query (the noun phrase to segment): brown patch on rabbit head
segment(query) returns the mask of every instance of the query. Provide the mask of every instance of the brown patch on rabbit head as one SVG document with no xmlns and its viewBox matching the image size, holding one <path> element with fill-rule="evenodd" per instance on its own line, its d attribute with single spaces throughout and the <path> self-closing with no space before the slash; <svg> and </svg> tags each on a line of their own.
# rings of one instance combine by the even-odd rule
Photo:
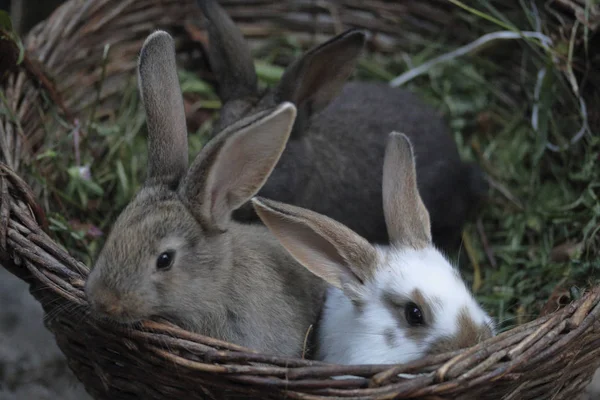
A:
<svg viewBox="0 0 600 400">
<path fill-rule="evenodd" d="M 420 289 L 414 289 L 408 296 L 391 292 L 384 292 L 382 295 L 383 302 L 389 310 L 395 317 L 398 326 L 402 331 L 406 333 L 406 337 L 418 343 L 422 343 L 426 338 L 430 330 L 429 328 L 435 321 L 435 315 L 434 310 L 440 303 L 439 299 L 429 296 L 425 296 Z M 407 321 L 405 313 L 405 308 L 409 303 L 413 303 L 418 306 L 422 313 L 424 324 L 417 326 L 413 326 Z M 396 341 L 388 338 L 393 330 L 386 332 L 386 342 L 392 347 L 391 343 Z"/>
<path fill-rule="evenodd" d="M 467 308 L 463 307 L 459 312 L 457 322 L 456 322 L 458 329 L 457 334 L 450 336 L 443 336 L 431 344 L 429 349 L 428 354 L 439 354 L 466 348 L 473 346 L 493 336 L 493 332 L 490 326 L 486 325 L 487 324 L 481 325 L 475 323 L 468 312 Z"/>
</svg>

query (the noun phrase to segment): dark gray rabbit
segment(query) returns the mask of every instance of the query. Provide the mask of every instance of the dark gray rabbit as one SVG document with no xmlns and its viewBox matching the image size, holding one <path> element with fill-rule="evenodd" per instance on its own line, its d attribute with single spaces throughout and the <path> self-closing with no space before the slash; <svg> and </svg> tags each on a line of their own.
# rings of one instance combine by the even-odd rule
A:
<svg viewBox="0 0 600 400">
<path fill-rule="evenodd" d="M 86 283 L 85 291 L 94 315 L 125 323 L 131 323 L 157 315 L 167 318 L 190 330 L 272 354 L 300 356 L 308 328 L 317 321 L 324 295 L 324 283 L 294 260 L 264 226 L 237 223 L 231 220 L 231 212 L 250 199 L 267 179 L 287 143 L 296 113 L 294 105 L 288 102 L 238 121 L 214 137 L 202 150 L 188 168 L 188 144 L 183 102 L 177 75 L 173 40 L 167 33 L 159 31 L 148 37 L 141 51 L 139 65 L 139 82 L 148 125 L 148 175 L 144 185 L 117 219 Z"/>
<path fill-rule="evenodd" d="M 433 109 L 408 91 L 392 88 L 382 83 L 346 83 L 364 46 L 365 36 L 360 30 L 350 30 L 312 49 L 289 66 L 277 86 L 264 92 L 259 91 L 256 73 L 250 51 L 240 31 L 215 0 L 197 0 L 208 24 L 210 65 L 218 81 L 218 93 L 224 105 L 215 127 L 217 131 L 245 116 L 285 101 L 295 103 L 298 113 L 290 140 L 279 162 L 267 182 L 259 192 L 260 196 L 313 210 L 341 222 L 371 242 L 386 244 L 388 240 L 382 206 L 381 172 L 388 132 L 397 131 L 405 133 L 413 143 L 418 163 L 419 190 L 431 216 L 434 243 L 445 251 L 457 250 L 462 228 L 470 213 L 475 210 L 488 187 L 477 166 L 461 162 L 456 145 L 443 118 Z M 249 202 L 234 213 L 234 218 L 241 221 L 254 221 L 258 218 Z"/>
</svg>

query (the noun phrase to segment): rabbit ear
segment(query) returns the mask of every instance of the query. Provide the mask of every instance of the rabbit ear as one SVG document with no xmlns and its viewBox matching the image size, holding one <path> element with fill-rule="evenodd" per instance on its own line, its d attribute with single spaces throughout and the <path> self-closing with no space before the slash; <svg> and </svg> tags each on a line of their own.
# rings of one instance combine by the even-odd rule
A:
<svg viewBox="0 0 600 400">
<path fill-rule="evenodd" d="M 256 95 L 258 91 L 257 77 L 252 56 L 241 32 L 227 14 L 215 0 L 196 0 L 206 19 L 209 38 L 209 53 L 211 68 L 217 78 L 219 85 L 219 95 L 223 103 L 248 96 Z"/>
<path fill-rule="evenodd" d="M 392 243 L 399 245 L 408 246 L 418 249 L 431 245 L 431 231 L 429 214 L 421 198 L 418 190 L 415 164 L 413 151 L 411 143 L 407 136 L 396 132 L 391 132 L 385 152 L 383 175 L 383 208 L 389 236 Z"/>
<path fill-rule="evenodd" d="M 357 60 L 363 49 L 366 36 L 361 30 L 352 29 L 333 38 L 308 52 L 288 67 L 275 91 L 275 101 L 289 101 L 295 104 L 298 109 L 299 119 L 308 119 L 313 114 L 322 110 L 337 96 L 345 82 L 353 72 Z M 296 121 L 297 126 L 302 121 Z"/>
<path fill-rule="evenodd" d="M 295 259 L 316 275 L 320 277 L 336 288 L 343 290 L 348 297 L 354 300 L 359 300 L 362 285 L 374 275 L 377 259 L 377 254 L 375 248 L 360 236 L 342 224 L 337 222 L 332 219 L 312 211 L 262 198 L 256 197 L 251 200 L 258 215 L 271 232 Z"/>
<path fill-rule="evenodd" d="M 196 218 L 209 229 L 224 230 L 232 212 L 250 199 L 263 185 L 278 161 L 286 145 L 296 114 L 295 106 L 290 103 L 283 103 L 276 108 L 253 116 L 250 120 L 242 120 L 221 132 L 204 147 L 191 166 L 180 187 L 180 193 L 189 204 L 189 208 Z"/>
<path fill-rule="evenodd" d="M 147 183 L 157 181 L 172 184 L 178 182 L 185 172 L 188 164 L 188 148 L 186 123 L 183 100 L 177 74 L 174 45 L 172 37 L 164 31 L 156 31 L 148 37 L 144 43 L 140 54 L 138 66 L 138 83 L 146 115 L 148 134 L 148 168 Z"/>
</svg>

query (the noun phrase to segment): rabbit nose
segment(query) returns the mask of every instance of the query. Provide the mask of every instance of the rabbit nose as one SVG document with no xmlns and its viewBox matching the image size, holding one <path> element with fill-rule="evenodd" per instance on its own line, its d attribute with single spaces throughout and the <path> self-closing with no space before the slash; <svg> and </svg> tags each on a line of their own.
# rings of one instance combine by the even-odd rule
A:
<svg viewBox="0 0 600 400">
<path fill-rule="evenodd" d="M 96 305 L 98 309 L 102 314 L 109 315 L 117 315 L 122 314 L 123 310 L 122 306 L 118 303 L 104 303 L 100 302 L 102 303 L 97 303 Z"/>
<path fill-rule="evenodd" d="M 105 315 L 120 315 L 123 311 L 123 307 L 119 297 L 107 290 L 96 291 L 95 295 L 90 300 L 91 306 L 99 313 Z"/>
</svg>

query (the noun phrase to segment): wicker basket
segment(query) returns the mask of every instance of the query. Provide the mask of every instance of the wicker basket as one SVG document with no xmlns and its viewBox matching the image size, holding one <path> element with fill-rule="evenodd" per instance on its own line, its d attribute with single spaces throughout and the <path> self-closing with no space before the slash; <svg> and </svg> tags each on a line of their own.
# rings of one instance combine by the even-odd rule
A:
<svg viewBox="0 0 600 400">
<path fill-rule="evenodd" d="M 0 158 L 0 260 L 3 266 L 32 285 L 30 290 L 51 317 L 46 321 L 75 374 L 96 399 L 199 399 L 203 398 L 382 399 L 402 398 L 441 399 L 573 399 L 583 392 L 600 361 L 600 287 L 588 291 L 581 299 L 561 309 L 463 351 L 434 356 L 403 365 L 336 366 L 310 360 L 275 357 L 185 331 L 166 323 L 146 321 L 137 329 L 126 329 L 94 321 L 89 317 L 83 287 L 89 268 L 74 259 L 48 235 L 46 218 L 27 177 L 19 177 L 26 164 L 43 149 L 49 128 L 57 138 L 68 134 L 80 116 L 87 116 L 93 103 L 98 116 L 118 107 L 121 88 L 134 76 L 137 54 L 147 34 L 158 27 L 174 33 L 179 51 L 184 54 L 190 40 L 181 23 L 191 16 L 201 17 L 192 1 L 172 0 L 70 0 L 27 36 L 25 61 L 5 79 L 3 86 L 10 112 L 0 114 Z M 435 36 L 452 23 L 445 11 L 453 5 L 441 0 L 413 2 L 340 0 L 328 2 L 261 0 L 251 1 L 229 0 L 221 2 L 247 36 L 259 41 L 277 29 L 310 43 L 315 33 L 329 35 L 347 26 L 363 27 L 373 32 L 369 44 L 371 51 L 401 50 L 405 31 L 425 31 Z M 56 122 L 56 114 L 46 112 L 53 103 L 68 126 Z M 104 82 L 100 97 L 92 88 L 103 78 Z M 112 45 L 107 59 L 102 58 L 105 43 Z M 355 379 L 335 380 L 337 375 L 355 375 Z M 451 31 L 460 38 L 461 29 Z M 561 1 L 562 6 L 578 2 Z"/>
</svg>

